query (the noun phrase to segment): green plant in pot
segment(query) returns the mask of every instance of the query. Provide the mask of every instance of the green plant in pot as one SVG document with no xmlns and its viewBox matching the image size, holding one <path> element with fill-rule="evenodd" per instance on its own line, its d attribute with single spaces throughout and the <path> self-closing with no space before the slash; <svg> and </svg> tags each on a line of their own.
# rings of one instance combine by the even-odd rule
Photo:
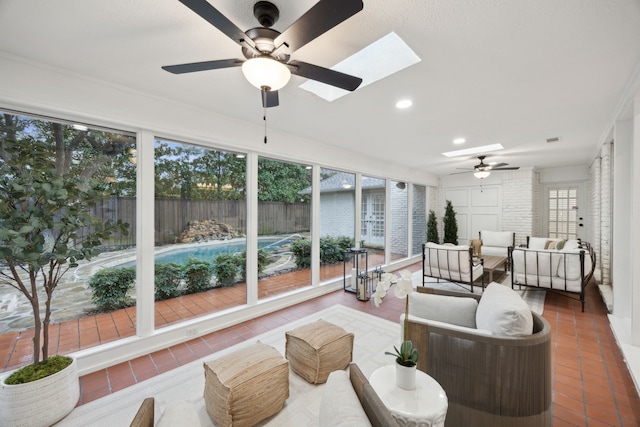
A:
<svg viewBox="0 0 640 427">
<path fill-rule="evenodd" d="M 57 377 L 70 365 L 75 366 L 74 360 L 66 356 L 49 357 L 49 328 L 51 321 L 53 295 L 63 276 L 81 260 L 88 260 L 100 253 L 100 244 L 116 232 L 127 233 L 128 224 L 106 222 L 92 214 L 91 209 L 105 197 L 102 186 L 90 178 L 62 172 L 48 143 L 30 138 L 17 141 L 2 140 L 0 168 L 0 196 L 4 202 L 0 206 L 0 258 L 4 264 L 0 270 L 0 286 L 9 286 L 18 290 L 30 303 L 33 313 L 33 363 L 18 370 L 2 381 L 0 393 L 0 424 L 16 425 L 15 413 L 25 418 L 19 421 L 31 426 L 53 422 L 36 419 L 49 410 L 55 414 L 64 410 L 63 404 L 53 403 L 53 410 L 47 404 L 66 392 L 59 387 L 71 387 L 71 410 L 76 404 L 78 397 L 77 367 L 74 378 L 65 386 L 35 385 L 35 389 L 44 389 L 48 393 L 43 397 L 37 397 L 35 392 L 22 392 L 19 400 L 13 400 L 12 389 L 22 383 L 26 386 L 35 382 Z M 30 403 L 34 405 L 31 409 L 18 407 Z"/>
</svg>

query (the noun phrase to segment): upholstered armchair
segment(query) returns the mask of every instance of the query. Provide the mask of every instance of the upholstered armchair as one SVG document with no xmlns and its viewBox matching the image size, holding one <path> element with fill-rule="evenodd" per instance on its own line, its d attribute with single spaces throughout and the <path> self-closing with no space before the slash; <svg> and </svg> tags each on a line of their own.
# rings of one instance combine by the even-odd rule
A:
<svg viewBox="0 0 640 427">
<path fill-rule="evenodd" d="M 419 292 L 411 294 L 407 336 L 419 350 L 418 368 L 436 379 L 445 390 L 449 403 L 445 426 L 507 426 L 530 427 L 551 426 L 551 404 L 552 398 L 550 325 L 540 316 L 531 312 L 519 295 L 507 287 L 492 282 L 487 288 L 482 298 L 490 297 L 481 305 L 481 296 L 473 294 L 418 288 Z M 508 299 L 492 296 L 490 290 L 503 294 L 505 290 L 514 294 L 526 307 L 511 310 Z"/>
</svg>

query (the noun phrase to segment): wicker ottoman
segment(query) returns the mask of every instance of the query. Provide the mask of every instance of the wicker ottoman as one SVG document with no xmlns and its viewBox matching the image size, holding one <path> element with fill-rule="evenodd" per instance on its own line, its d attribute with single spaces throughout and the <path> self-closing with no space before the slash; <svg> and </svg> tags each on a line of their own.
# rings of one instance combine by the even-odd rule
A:
<svg viewBox="0 0 640 427">
<path fill-rule="evenodd" d="M 208 415 L 221 427 L 235 427 L 252 426 L 273 415 L 281 409 L 289 395 L 289 365 L 287 360 L 273 347 L 257 342 L 257 343 L 215 360 L 204 362 L 205 377 L 204 398 Z"/>
<path fill-rule="evenodd" d="M 352 360 L 354 335 L 335 325 L 323 320 L 319 321 L 299 327 L 286 333 L 286 351 L 285 356 L 288 360 L 293 371 L 310 383 L 314 384 L 325 383 L 331 371 L 345 369 Z"/>
</svg>

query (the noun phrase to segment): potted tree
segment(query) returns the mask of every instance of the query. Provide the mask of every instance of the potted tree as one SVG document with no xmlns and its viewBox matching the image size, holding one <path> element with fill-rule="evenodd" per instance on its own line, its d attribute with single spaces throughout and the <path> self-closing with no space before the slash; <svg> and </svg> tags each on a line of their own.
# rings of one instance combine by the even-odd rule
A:
<svg viewBox="0 0 640 427">
<path fill-rule="evenodd" d="M 444 234 L 443 243 L 450 243 L 454 245 L 458 245 L 458 232 L 457 223 L 453 206 L 451 201 L 447 199 L 446 203 L 445 214 L 443 220 L 444 230 Z"/>
<path fill-rule="evenodd" d="M 126 233 L 129 224 L 106 222 L 94 215 L 91 209 L 104 198 L 104 187 L 91 177 L 65 172 L 56 160 L 56 151 L 50 142 L 27 137 L 13 139 L 5 138 L 1 140 L 0 153 L 0 259 L 0 286 L 9 286 L 18 290 L 30 303 L 33 313 L 33 363 L 20 369 L 0 381 L 0 425 L 49 426 L 65 416 L 75 407 L 79 396 L 78 374 L 75 360 L 66 356 L 49 356 L 49 329 L 52 311 L 52 298 L 61 278 L 81 260 L 88 260 L 100 253 L 100 245 L 115 232 Z"/>
<path fill-rule="evenodd" d="M 436 214 L 433 210 L 429 210 L 428 220 L 427 225 L 427 242 L 439 243 L 439 238 L 437 221 Z"/>
</svg>

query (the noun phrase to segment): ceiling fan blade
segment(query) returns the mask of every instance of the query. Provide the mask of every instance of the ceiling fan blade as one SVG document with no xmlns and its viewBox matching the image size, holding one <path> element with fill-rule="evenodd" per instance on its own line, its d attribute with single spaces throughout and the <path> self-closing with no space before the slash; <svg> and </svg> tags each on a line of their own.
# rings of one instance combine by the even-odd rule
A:
<svg viewBox="0 0 640 427">
<path fill-rule="evenodd" d="M 450 173 L 449 175 L 453 175 L 462 174 L 474 172 L 475 171 L 469 170 L 461 172 Z"/>
<path fill-rule="evenodd" d="M 217 69 L 241 66 L 244 61 L 237 59 L 227 59 L 225 60 L 217 60 L 183 64 L 160 67 L 166 71 L 176 74 L 180 74 Z"/>
<path fill-rule="evenodd" d="M 247 47 L 256 51 L 255 44 L 246 34 L 225 16 L 215 8 L 206 0 L 178 0 L 208 22 L 222 32 L 239 45 Z"/>
<path fill-rule="evenodd" d="M 275 53 L 285 51 L 290 54 L 357 13 L 363 9 L 363 2 L 360 0 L 321 0 L 277 37 L 275 38 L 274 43 L 276 47 Z"/>
<path fill-rule="evenodd" d="M 498 163 L 496 164 L 490 165 L 492 168 L 493 169 L 509 165 L 506 163 Z"/>
<path fill-rule="evenodd" d="M 287 64 L 292 73 L 297 75 L 350 91 L 354 91 L 362 82 L 361 78 L 356 77 L 315 65 L 300 61 L 292 61 Z"/>
<path fill-rule="evenodd" d="M 492 168 L 491 171 L 510 170 L 517 170 L 521 167 L 502 167 L 498 168 Z"/>
<path fill-rule="evenodd" d="M 262 103 L 263 108 L 266 108 L 275 107 L 279 105 L 279 98 L 278 91 L 273 91 L 264 89 L 261 91 Z"/>
</svg>

